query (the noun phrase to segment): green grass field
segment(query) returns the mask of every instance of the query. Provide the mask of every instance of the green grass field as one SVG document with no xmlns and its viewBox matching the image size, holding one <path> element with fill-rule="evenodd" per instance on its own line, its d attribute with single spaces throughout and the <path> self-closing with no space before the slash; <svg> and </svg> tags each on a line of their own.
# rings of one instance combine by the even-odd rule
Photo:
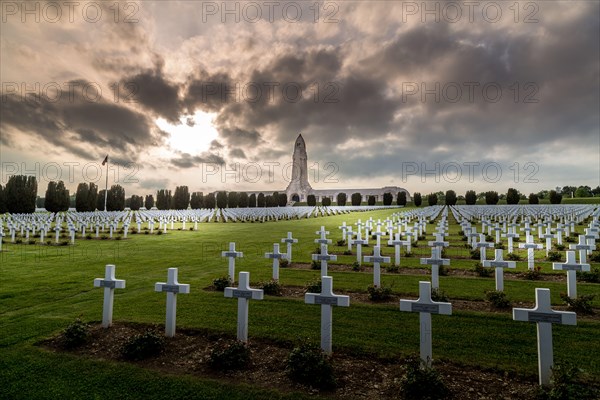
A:
<svg viewBox="0 0 600 400">
<path fill-rule="evenodd" d="M 363 213 L 299 220 L 262 223 L 201 223 L 198 231 L 170 231 L 165 235 L 130 234 L 127 240 L 78 240 L 74 246 L 4 245 L 0 260 L 0 399 L 183 398 L 279 398 L 280 394 L 241 386 L 183 376 L 164 375 L 125 363 L 110 362 L 52 353 L 37 347 L 35 343 L 58 333 L 79 315 L 86 321 L 101 320 L 103 291 L 92 286 L 93 279 L 104 275 L 104 264 L 117 264 L 116 277 L 127 281 L 127 288 L 115 293 L 114 320 L 164 324 L 165 295 L 154 292 L 154 282 L 165 281 L 168 267 L 179 267 L 179 282 L 191 284 L 191 294 L 178 297 L 178 326 L 211 330 L 217 333 L 235 334 L 236 304 L 221 293 L 204 291 L 213 279 L 227 274 L 227 260 L 219 256 L 232 240 L 245 257 L 236 261 L 236 271 L 250 271 L 253 285 L 271 278 L 271 262 L 263 256 L 291 230 L 299 241 L 293 251 L 293 261 L 308 263 L 315 250 L 315 233 L 323 224 L 330 232 L 334 243 L 329 252 L 341 252 L 346 248 L 335 245 L 341 234 L 337 227 L 344 221 L 350 224 L 370 217 L 383 219 L 397 210 L 382 210 Z M 536 375 L 537 361 L 535 324 L 516 322 L 507 314 L 455 311 L 452 316 L 433 316 L 433 337 L 434 357 L 475 367 L 499 369 L 530 377 Z M 375 304 L 352 304 L 348 309 L 334 309 L 334 350 L 346 349 L 386 357 L 400 357 L 419 352 L 418 314 L 400 312 L 398 306 Z M 319 308 L 305 305 L 302 300 L 266 296 L 263 302 L 253 302 L 250 315 L 249 336 L 289 341 L 308 336 L 318 344 L 320 317 Z M 597 380 L 600 373 L 600 321 L 578 318 L 577 326 L 554 326 L 554 359 L 573 362 Z M 441 276 L 439 286 L 453 299 L 484 300 L 484 290 L 494 290 L 493 278 Z M 553 304 L 562 304 L 558 293 L 566 291 L 566 282 L 546 282 L 519 280 L 505 280 L 505 291 L 512 301 L 533 302 L 535 287 L 551 288 Z M 419 280 L 429 280 L 429 275 L 382 274 L 382 284 L 403 295 L 417 297 Z M 331 272 L 335 290 L 365 291 L 373 278 L 369 272 Z M 451 247 L 447 251 L 453 269 L 471 269 L 476 261 L 468 259 L 468 251 L 458 235 L 459 226 L 454 223 L 450 228 Z M 280 280 L 283 285 L 302 286 L 319 276 L 318 270 L 280 269 Z M 425 241 L 420 241 L 411 258 L 402 258 L 402 267 L 419 267 L 419 257 L 431 254 Z M 596 294 L 593 307 L 600 308 L 600 285 L 579 282 L 578 294 Z M 551 273 L 551 263 L 544 261 L 545 252 L 537 252 L 537 257 L 544 273 Z M 339 256 L 337 264 L 351 264 L 356 256 Z M 526 271 L 526 262 L 519 262 L 517 271 Z M 384 254 L 393 257 L 393 248 L 385 247 Z M 362 255 L 369 254 L 372 248 L 366 248 Z M 295 393 L 286 398 L 300 398 Z"/>
</svg>

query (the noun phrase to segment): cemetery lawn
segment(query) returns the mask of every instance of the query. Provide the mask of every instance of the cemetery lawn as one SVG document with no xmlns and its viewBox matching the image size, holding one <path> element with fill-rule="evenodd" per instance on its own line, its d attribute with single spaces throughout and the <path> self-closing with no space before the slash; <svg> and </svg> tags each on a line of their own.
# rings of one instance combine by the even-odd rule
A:
<svg viewBox="0 0 600 400">
<path fill-rule="evenodd" d="M 164 325 L 165 294 L 154 292 L 154 283 L 166 280 L 168 267 L 179 267 L 179 282 L 191 284 L 191 293 L 178 295 L 177 329 L 195 329 L 228 336 L 236 334 L 236 302 L 209 288 L 213 279 L 227 275 L 227 260 L 220 257 L 230 241 L 236 242 L 236 250 L 244 252 L 244 257 L 236 259 L 236 273 L 249 270 L 252 287 L 271 278 L 271 260 L 263 258 L 290 230 L 299 241 L 293 248 L 293 263 L 310 264 L 317 230 L 324 224 L 333 242 L 329 252 L 339 254 L 337 264 L 349 265 L 356 260 L 355 248 L 351 256 L 340 255 L 347 247 L 335 243 L 341 238 L 340 225 L 370 218 L 383 219 L 399 210 L 379 210 L 370 212 L 297 220 L 260 223 L 201 223 L 198 231 L 169 230 L 167 234 L 131 234 L 124 240 L 87 240 L 78 237 L 74 246 L 54 246 L 5 243 L 0 254 L 0 399 L 108 398 L 131 399 L 193 398 L 214 399 L 290 398 L 315 397 L 297 392 L 281 393 L 240 384 L 235 381 L 161 372 L 129 363 L 51 351 L 39 344 L 56 335 L 77 318 L 96 323 L 101 319 L 103 290 L 92 287 L 93 278 L 104 276 L 104 264 L 116 264 L 116 278 L 126 279 L 126 289 L 115 291 L 113 322 Z M 510 313 L 455 308 L 451 316 L 433 316 L 433 359 L 472 370 L 493 370 L 535 383 L 537 374 L 536 329 L 534 324 L 513 321 Z M 350 307 L 333 309 L 333 351 L 386 359 L 399 359 L 419 352 L 418 314 L 400 312 L 398 304 L 355 302 L 351 300 Z M 305 304 L 302 297 L 265 296 L 264 301 L 250 301 L 249 337 L 291 346 L 305 336 L 315 343 L 319 342 L 320 307 Z M 584 370 L 584 379 L 600 385 L 600 320 L 578 314 L 577 326 L 553 325 L 555 362 L 569 361 Z M 451 259 L 450 269 L 463 272 L 440 277 L 440 288 L 453 300 L 484 302 L 486 290 L 494 290 L 494 277 L 482 278 L 470 272 L 477 260 L 472 260 L 458 233 L 460 228 L 450 215 L 450 245 L 445 256 Z M 559 294 L 566 291 L 565 272 L 552 271 L 551 262 L 545 260 L 545 250 L 536 253 L 536 264 L 542 267 L 542 281 L 526 280 L 518 276 L 527 270 L 526 260 L 518 262 L 516 274 L 505 273 L 505 291 L 516 307 L 533 305 L 536 287 L 550 287 L 554 309 L 564 305 Z M 418 298 L 418 281 L 430 280 L 418 258 L 431 256 L 426 241 L 432 239 L 430 232 L 413 251 L 413 257 L 401 258 L 402 274 L 382 272 L 382 283 L 404 298 Z M 368 263 L 362 272 L 330 268 L 334 292 L 360 292 L 362 296 L 374 279 Z M 320 271 L 292 267 L 279 269 L 281 285 L 301 287 L 318 278 Z M 600 284 L 578 282 L 578 293 L 597 295 L 591 304 L 600 314 Z M 383 255 L 394 257 L 394 248 L 383 246 Z M 373 239 L 369 247 L 363 248 L 363 255 L 372 254 Z M 493 249 L 489 249 L 487 258 L 493 258 Z M 600 267 L 599 263 L 591 263 L 592 269 Z M 525 250 L 516 250 L 525 259 Z"/>
</svg>

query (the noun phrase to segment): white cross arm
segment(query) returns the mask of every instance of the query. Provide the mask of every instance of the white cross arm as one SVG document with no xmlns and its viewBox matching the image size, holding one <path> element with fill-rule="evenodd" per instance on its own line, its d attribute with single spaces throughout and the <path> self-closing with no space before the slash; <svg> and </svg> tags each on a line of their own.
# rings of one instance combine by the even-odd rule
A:
<svg viewBox="0 0 600 400">
<path fill-rule="evenodd" d="M 224 297 L 233 298 L 243 298 L 257 300 L 263 300 L 264 296 L 264 291 L 261 289 L 241 289 L 233 287 L 226 287 L 224 291 Z"/>
<path fill-rule="evenodd" d="M 449 246 L 449 242 L 443 241 L 428 241 L 428 246 L 433 247 L 445 247 Z"/>
<path fill-rule="evenodd" d="M 443 303 L 425 302 L 418 300 L 400 300 L 400 311 L 413 312 L 422 312 L 434 314 L 448 315 L 452 315 L 452 308 L 451 303 Z"/>
<path fill-rule="evenodd" d="M 364 256 L 364 261 L 366 262 L 370 262 L 374 263 L 377 262 L 382 263 L 386 263 L 390 262 L 391 258 L 390 257 L 382 256 Z"/>
<path fill-rule="evenodd" d="M 483 263 L 483 267 L 491 267 L 510 268 L 516 268 L 516 262 L 514 261 L 494 260 L 484 260 Z"/>
<path fill-rule="evenodd" d="M 95 278 L 94 281 L 94 287 L 100 287 L 116 289 L 123 289 L 127 286 L 125 280 L 120 279 L 116 279 L 108 280 L 101 278 Z"/>
<path fill-rule="evenodd" d="M 222 251 L 222 257 L 232 257 L 234 258 L 243 257 L 243 252 L 231 251 Z"/>
<path fill-rule="evenodd" d="M 349 307 L 350 303 L 350 299 L 349 296 L 343 295 L 324 295 L 316 293 L 305 293 L 305 304 L 328 305 L 345 307 Z"/>
<path fill-rule="evenodd" d="M 426 258 L 421 258 L 419 263 L 426 265 L 450 265 L 450 259 L 446 259 Z"/>
<path fill-rule="evenodd" d="M 178 294 L 178 293 L 185 294 L 190 294 L 190 284 L 171 284 L 163 282 L 156 282 L 155 285 L 155 292 L 168 292 Z"/>
<path fill-rule="evenodd" d="M 324 260 L 329 261 L 337 261 L 337 255 L 323 254 L 312 254 L 312 260 L 315 261 L 320 261 Z"/>
<path fill-rule="evenodd" d="M 549 311 L 539 312 L 535 309 L 513 308 L 513 318 L 515 321 L 534 322 L 539 322 L 554 323 L 566 325 L 576 325 L 576 313 L 572 312 L 564 312 L 551 310 Z"/>
</svg>

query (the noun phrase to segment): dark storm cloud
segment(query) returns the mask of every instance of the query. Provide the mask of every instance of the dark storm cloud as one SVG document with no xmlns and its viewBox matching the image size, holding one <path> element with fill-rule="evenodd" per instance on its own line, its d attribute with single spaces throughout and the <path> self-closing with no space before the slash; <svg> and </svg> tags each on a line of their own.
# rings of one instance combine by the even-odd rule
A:
<svg viewBox="0 0 600 400">
<path fill-rule="evenodd" d="M 205 152 L 199 155 L 191 155 L 188 153 L 182 153 L 178 152 L 177 157 L 170 160 L 171 164 L 178 168 L 186 169 L 190 168 L 194 168 L 198 167 L 201 163 L 222 165 L 226 162 L 220 155 L 207 152 Z"/>
<path fill-rule="evenodd" d="M 232 86 L 232 80 L 229 74 L 221 72 L 210 73 L 200 67 L 195 73 L 189 76 L 186 81 L 183 97 L 185 109 L 188 114 L 193 114 L 195 110 L 201 110 L 207 112 L 215 112 L 221 110 L 222 107 L 227 104 L 227 92 L 226 88 Z"/>
<path fill-rule="evenodd" d="M 234 158 L 245 159 L 246 157 L 246 156 L 243 150 L 239 148 L 233 148 L 233 149 L 229 151 L 229 156 Z"/>
</svg>

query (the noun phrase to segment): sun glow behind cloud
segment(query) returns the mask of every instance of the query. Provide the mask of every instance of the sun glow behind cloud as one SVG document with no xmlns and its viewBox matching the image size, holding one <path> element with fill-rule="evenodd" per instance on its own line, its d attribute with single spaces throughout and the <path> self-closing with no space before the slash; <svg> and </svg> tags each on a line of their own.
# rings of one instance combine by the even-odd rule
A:
<svg viewBox="0 0 600 400">
<path fill-rule="evenodd" d="M 180 119 L 180 124 L 175 125 L 162 118 L 158 118 L 155 122 L 158 127 L 165 132 L 167 132 L 170 136 L 167 142 L 171 151 L 178 151 L 190 154 L 198 154 L 209 150 L 212 141 L 218 138 L 218 132 L 212 122 L 217 114 L 198 111 L 192 116 L 185 116 Z M 188 121 L 193 121 L 193 126 L 189 126 Z"/>
</svg>

